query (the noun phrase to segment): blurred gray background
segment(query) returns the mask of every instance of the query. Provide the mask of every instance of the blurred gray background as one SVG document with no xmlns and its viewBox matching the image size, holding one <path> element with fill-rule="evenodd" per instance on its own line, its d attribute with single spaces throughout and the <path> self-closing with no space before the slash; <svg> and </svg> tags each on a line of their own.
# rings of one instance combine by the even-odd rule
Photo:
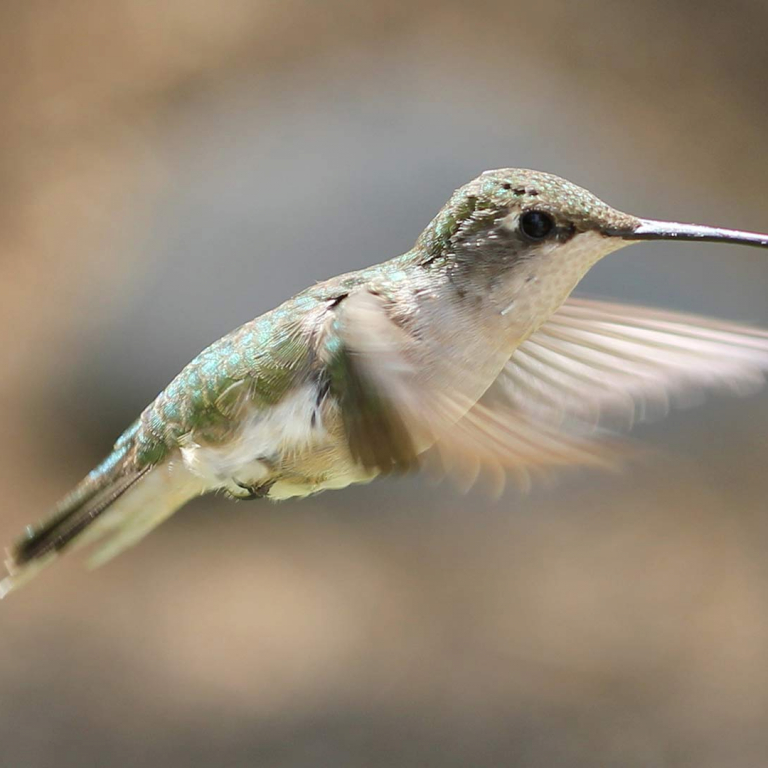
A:
<svg viewBox="0 0 768 768">
<path fill-rule="evenodd" d="M 406 251 L 452 190 L 488 167 L 521 166 L 556 172 L 639 215 L 768 230 L 768 104 L 765 2 L 495 2 L 362 3 L 237 0 L 228 3 L 28 0 L 0 5 L 0 393 L 5 408 L 0 449 L 0 539 L 7 543 L 88 471 L 141 408 L 206 344 L 316 280 Z M 380 482 L 295 503 L 234 504 L 203 498 L 102 571 L 89 573 L 71 556 L 0 606 L 0 766 L 27 767 L 111 765 L 320 767 L 416 766 L 645 767 L 750 768 L 768 764 L 768 439 L 768 395 L 741 400 L 717 399 L 637 431 L 657 456 L 617 477 L 573 472 L 524 496 L 511 488 L 497 503 L 413 479 Z M 768 261 L 762 252 L 705 245 L 641 245 L 610 258 L 589 275 L 580 292 L 705 313 L 768 326 Z"/>
</svg>

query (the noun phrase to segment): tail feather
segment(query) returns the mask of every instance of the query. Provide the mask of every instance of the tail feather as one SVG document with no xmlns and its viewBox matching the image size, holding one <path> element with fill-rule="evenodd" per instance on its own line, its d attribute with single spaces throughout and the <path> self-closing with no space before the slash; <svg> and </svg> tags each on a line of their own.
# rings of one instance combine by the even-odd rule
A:
<svg viewBox="0 0 768 768">
<path fill-rule="evenodd" d="M 55 519 L 46 523 L 29 536 L 22 539 L 12 548 L 11 561 L 14 567 L 22 566 L 32 561 L 63 550 L 149 470 L 151 466 L 147 466 L 138 471 L 121 478 L 103 491 L 98 493 L 87 502 L 63 515 L 57 515 Z"/>
<path fill-rule="evenodd" d="M 59 503 L 51 517 L 38 526 L 28 528 L 26 534 L 11 547 L 6 565 L 9 575 L 0 582 L 0 598 L 27 581 L 59 553 L 70 546 L 124 494 L 148 473 L 152 465 L 138 466 L 127 445 L 117 446 L 113 454 L 91 473 L 67 496 Z"/>
<path fill-rule="evenodd" d="M 91 526 L 76 538 L 73 548 L 78 548 L 82 545 L 88 546 L 97 542 L 87 562 L 89 567 L 98 567 L 135 544 L 192 498 L 210 490 L 202 479 L 189 471 L 182 462 L 172 461 L 156 467 L 127 493 Z"/>
</svg>

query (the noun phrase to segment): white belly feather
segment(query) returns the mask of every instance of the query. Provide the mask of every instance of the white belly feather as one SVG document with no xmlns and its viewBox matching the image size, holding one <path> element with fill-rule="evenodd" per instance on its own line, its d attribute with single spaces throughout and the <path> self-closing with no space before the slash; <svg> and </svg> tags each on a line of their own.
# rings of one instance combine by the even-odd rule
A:
<svg viewBox="0 0 768 768">
<path fill-rule="evenodd" d="M 320 482 L 302 476 L 300 456 L 315 455 L 326 450 L 334 453 L 335 442 L 323 424 L 322 410 L 318 405 L 318 389 L 314 384 L 308 384 L 293 391 L 278 404 L 266 409 L 255 410 L 244 418 L 240 429 L 230 441 L 223 445 L 202 446 L 192 440 L 181 448 L 183 461 L 188 470 L 203 481 L 209 491 L 224 489 L 242 496 L 242 490 L 238 483 L 256 486 L 280 472 L 281 466 L 294 465 L 296 471 L 277 481 L 270 491 L 270 498 L 277 499 L 306 495 L 325 488 L 340 488 L 357 481 L 359 472 L 347 471 L 344 460 L 335 459 L 331 464 L 332 474 Z"/>
</svg>

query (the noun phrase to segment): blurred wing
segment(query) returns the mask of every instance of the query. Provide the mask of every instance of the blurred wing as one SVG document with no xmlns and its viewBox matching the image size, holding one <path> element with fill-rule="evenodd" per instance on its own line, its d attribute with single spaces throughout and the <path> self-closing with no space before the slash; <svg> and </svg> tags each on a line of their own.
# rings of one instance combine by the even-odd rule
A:
<svg viewBox="0 0 768 768">
<path fill-rule="evenodd" d="M 481 470 L 486 469 L 501 486 L 507 469 L 526 485 L 530 471 L 558 465 L 590 465 L 609 466 L 615 463 L 615 452 L 596 441 L 593 430 L 586 436 L 575 430 L 565 433 L 533 421 L 527 413 L 509 403 L 490 406 L 469 399 L 460 392 L 475 390 L 474 386 L 467 386 L 472 371 L 456 370 L 454 387 L 438 390 L 422 376 L 407 355 L 414 342 L 387 314 L 385 299 L 367 291 L 361 291 L 346 298 L 339 306 L 329 342 L 332 390 L 340 404 L 352 455 L 366 468 L 386 472 L 409 469 L 421 465 L 436 466 L 463 486 L 471 485 Z"/>
<path fill-rule="evenodd" d="M 768 332 L 700 317 L 604 302 L 571 299 L 515 351 L 505 369 L 483 399 L 491 409 L 499 402 L 552 429 L 584 432 L 594 428 L 629 429 L 635 422 L 664 416 L 671 407 L 685 407 L 699 403 L 705 389 L 742 395 L 754 392 L 764 384 L 768 363 Z"/>
<path fill-rule="evenodd" d="M 335 318 L 326 344 L 332 392 L 339 403 L 350 449 L 354 459 L 367 469 L 385 473 L 408 470 L 416 464 L 417 451 L 414 442 L 414 425 L 407 422 L 418 409 L 414 372 L 404 355 L 408 340 L 405 333 L 387 316 L 382 298 L 367 291 L 360 291 L 345 298 L 335 312 Z"/>
<path fill-rule="evenodd" d="M 477 403 L 464 397 L 472 371 L 456 370 L 451 388 L 436 389 L 423 379 L 408 358 L 409 339 L 405 331 L 389 318 L 383 298 L 365 291 L 347 298 L 338 311 L 335 391 L 340 402 L 353 456 L 365 466 L 384 472 L 409 469 L 417 465 L 438 468 L 462 486 L 471 486 L 480 473 L 490 474 L 501 488 L 508 473 L 526 487 L 533 475 L 546 473 L 552 467 L 586 465 L 613 468 L 632 450 L 619 444 L 610 432 L 629 429 L 636 421 L 663 416 L 671 407 L 698 404 L 705 389 L 745 395 L 761 388 L 768 370 L 768 332 L 700 317 L 595 301 L 569 300 L 549 321 L 518 347 L 503 371 Z"/>
</svg>

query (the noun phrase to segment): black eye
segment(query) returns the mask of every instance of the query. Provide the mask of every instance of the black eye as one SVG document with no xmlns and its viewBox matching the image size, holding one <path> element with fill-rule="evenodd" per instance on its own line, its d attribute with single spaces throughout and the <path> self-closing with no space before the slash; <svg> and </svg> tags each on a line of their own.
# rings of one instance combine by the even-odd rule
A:
<svg viewBox="0 0 768 768">
<path fill-rule="evenodd" d="M 541 211 L 533 210 L 525 213 L 520 217 L 519 225 L 522 233 L 528 238 L 532 240 L 542 240 L 552 233 L 555 227 L 555 223 L 553 217 L 547 213 Z"/>
</svg>

